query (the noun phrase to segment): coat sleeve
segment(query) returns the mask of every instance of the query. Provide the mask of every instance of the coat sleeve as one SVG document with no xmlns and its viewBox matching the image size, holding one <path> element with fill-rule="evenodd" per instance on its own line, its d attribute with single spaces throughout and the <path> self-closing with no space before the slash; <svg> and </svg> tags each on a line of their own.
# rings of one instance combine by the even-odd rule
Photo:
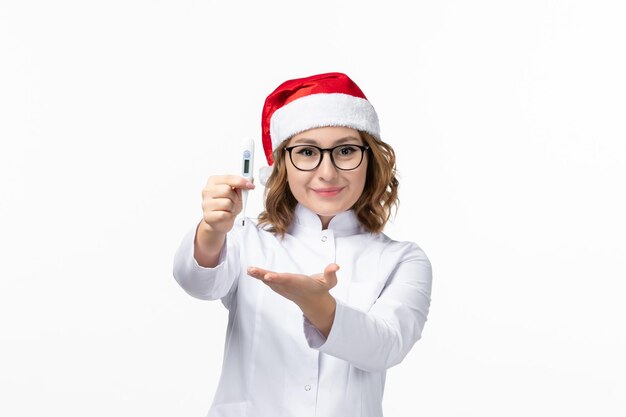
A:
<svg viewBox="0 0 626 417">
<path fill-rule="evenodd" d="M 232 231 L 227 234 L 225 244 L 220 254 L 218 266 L 211 268 L 206 268 L 199 265 L 194 256 L 194 244 L 196 227 L 186 234 L 174 256 L 173 269 L 174 278 L 183 289 L 193 297 L 205 300 L 216 300 L 224 297 L 236 289 L 237 281 L 240 272 L 239 253 L 239 246 L 235 235 Z"/>
<path fill-rule="evenodd" d="M 401 362 L 413 346 L 420 338 L 429 312 L 432 283 L 432 270 L 430 262 L 422 250 L 413 244 L 410 252 L 397 262 L 383 290 L 369 311 L 362 311 L 338 299 L 333 324 L 327 339 L 305 318 L 304 329 L 309 346 L 329 355 L 342 359 L 365 371 L 383 371 Z"/>
</svg>

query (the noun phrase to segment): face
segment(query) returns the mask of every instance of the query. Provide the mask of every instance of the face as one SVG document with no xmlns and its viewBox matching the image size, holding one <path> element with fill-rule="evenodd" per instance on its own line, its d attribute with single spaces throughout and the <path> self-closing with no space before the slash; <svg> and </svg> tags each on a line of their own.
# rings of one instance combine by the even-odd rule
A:
<svg viewBox="0 0 626 417">
<path fill-rule="evenodd" d="M 363 160 L 357 169 L 347 171 L 339 170 L 332 163 L 329 152 L 323 152 L 323 157 L 320 165 L 312 171 L 301 171 L 294 166 L 287 151 L 285 154 L 285 162 L 289 187 L 296 200 L 305 207 L 318 214 L 325 228 L 334 216 L 351 208 L 363 193 L 366 177 L 368 160 L 367 151 L 363 156 Z M 365 145 L 358 131 L 354 129 L 342 127 L 324 127 L 309 130 L 296 135 L 289 140 L 287 147 L 299 145 L 312 145 L 322 148 L 330 148 L 340 145 Z M 292 154 L 295 158 L 295 149 Z"/>
</svg>

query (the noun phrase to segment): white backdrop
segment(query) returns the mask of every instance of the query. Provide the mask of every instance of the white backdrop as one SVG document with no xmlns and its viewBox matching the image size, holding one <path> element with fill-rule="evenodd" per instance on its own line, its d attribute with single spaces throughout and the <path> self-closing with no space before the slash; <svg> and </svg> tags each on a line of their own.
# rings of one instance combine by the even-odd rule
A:
<svg viewBox="0 0 626 417">
<path fill-rule="evenodd" d="M 431 312 L 424 334 L 404 362 L 389 371 L 384 405 L 386 416 L 626 416 L 625 200 L 626 13 L 622 2 L 566 0 L 398 2 L 249 2 L 122 0 L 104 2 L 1 0 L 0 11 L 0 416 L 205 416 L 219 377 L 227 315 L 220 302 L 204 302 L 187 296 L 171 277 L 172 257 L 184 233 L 200 219 L 200 192 L 209 174 L 239 171 L 237 149 L 242 136 L 260 137 L 260 111 L 265 96 L 286 79 L 330 71 L 346 72 L 361 86 L 379 113 L 383 136 L 396 149 L 401 180 L 401 209 L 386 231 L 393 239 L 417 241 L 433 262 L 434 280 Z M 249 214 L 259 213 L 262 189 L 252 193 Z"/>
</svg>

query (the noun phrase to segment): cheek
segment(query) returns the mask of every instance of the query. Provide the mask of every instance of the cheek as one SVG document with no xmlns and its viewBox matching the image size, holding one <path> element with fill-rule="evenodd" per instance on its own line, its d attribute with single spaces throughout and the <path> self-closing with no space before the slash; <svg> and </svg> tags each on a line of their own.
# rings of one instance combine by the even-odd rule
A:
<svg viewBox="0 0 626 417">
<path fill-rule="evenodd" d="M 367 178 L 367 165 L 366 161 L 364 161 L 364 165 L 362 170 L 359 173 L 358 180 L 357 180 L 360 186 L 361 190 L 363 190 L 365 186 Z"/>
<path fill-rule="evenodd" d="M 304 181 L 301 175 L 300 171 L 296 170 L 293 166 L 288 165 L 286 170 L 287 176 L 286 180 L 289 188 L 292 194 L 296 196 L 300 194 L 303 187 Z"/>
<path fill-rule="evenodd" d="M 365 190 L 366 175 L 359 173 L 350 179 L 351 187 L 351 192 L 349 198 L 353 204 L 361 197 Z"/>
<path fill-rule="evenodd" d="M 288 188 L 291 193 L 294 197 L 298 197 L 298 192 L 297 187 L 295 187 L 293 186 L 293 182 L 288 180 L 287 185 Z"/>
<path fill-rule="evenodd" d="M 359 180 L 359 197 L 365 191 L 366 177 L 364 174 Z"/>
</svg>

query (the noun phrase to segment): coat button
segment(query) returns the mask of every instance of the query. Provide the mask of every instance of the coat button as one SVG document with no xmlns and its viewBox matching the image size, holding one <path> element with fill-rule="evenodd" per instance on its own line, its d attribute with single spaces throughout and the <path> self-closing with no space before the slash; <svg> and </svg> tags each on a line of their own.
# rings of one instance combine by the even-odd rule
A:
<svg viewBox="0 0 626 417">
<path fill-rule="evenodd" d="M 322 236 L 321 240 L 322 242 L 326 242 L 327 240 L 327 236 Z"/>
<path fill-rule="evenodd" d="M 310 391 L 311 390 L 311 386 L 309 385 L 305 385 L 304 389 L 307 391 Z"/>
</svg>

